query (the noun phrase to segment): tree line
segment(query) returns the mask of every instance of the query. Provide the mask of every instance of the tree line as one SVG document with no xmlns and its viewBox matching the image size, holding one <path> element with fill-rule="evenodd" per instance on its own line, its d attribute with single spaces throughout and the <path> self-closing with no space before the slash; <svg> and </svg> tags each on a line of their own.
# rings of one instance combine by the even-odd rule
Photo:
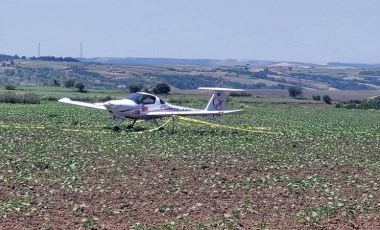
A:
<svg viewBox="0 0 380 230">
<path fill-rule="evenodd" d="M 32 60 L 36 60 L 49 61 L 68 62 L 80 62 L 79 60 L 71 57 L 61 57 L 49 56 L 45 56 L 37 57 L 33 56 L 29 58 Z"/>
</svg>

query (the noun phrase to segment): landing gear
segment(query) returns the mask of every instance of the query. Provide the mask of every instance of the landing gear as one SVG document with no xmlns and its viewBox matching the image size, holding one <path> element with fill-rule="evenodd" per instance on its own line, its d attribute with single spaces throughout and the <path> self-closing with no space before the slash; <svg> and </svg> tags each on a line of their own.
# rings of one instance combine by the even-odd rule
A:
<svg viewBox="0 0 380 230">
<path fill-rule="evenodd" d="M 158 127 L 159 127 L 159 125 L 156 119 L 154 119 L 152 120 L 154 124 Z"/>
<path fill-rule="evenodd" d="M 168 119 L 170 119 L 165 124 L 161 125 L 160 125 L 156 119 L 150 119 L 149 121 L 153 123 L 156 127 L 157 128 L 149 129 L 147 130 L 146 128 L 142 127 L 134 127 L 134 126 L 138 119 L 134 119 L 132 123 L 127 126 L 126 127 L 127 130 L 134 131 L 143 131 L 150 132 L 160 130 L 164 130 L 165 128 L 163 127 L 171 122 L 172 122 L 172 127 L 170 132 L 173 133 L 174 133 L 174 129 L 176 117 L 174 116 L 173 116 Z M 112 129 L 114 131 L 120 131 L 123 129 L 119 126 L 121 126 L 124 120 L 119 119 L 115 118 L 114 121 L 115 119 L 114 125 L 109 129 Z"/>
<path fill-rule="evenodd" d="M 175 126 L 176 116 L 172 115 L 174 116 L 171 116 L 170 118 L 172 121 L 172 125 L 171 134 L 174 134 L 174 130 Z"/>
<path fill-rule="evenodd" d="M 128 129 L 133 129 L 134 124 L 136 123 L 137 119 L 134 119 L 132 123 L 133 124 L 128 125 L 127 128 Z"/>
</svg>

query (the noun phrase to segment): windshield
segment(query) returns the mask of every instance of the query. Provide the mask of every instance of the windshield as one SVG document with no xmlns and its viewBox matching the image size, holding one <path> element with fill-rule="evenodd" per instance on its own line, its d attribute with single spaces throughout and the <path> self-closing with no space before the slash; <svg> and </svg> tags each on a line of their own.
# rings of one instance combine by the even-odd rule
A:
<svg viewBox="0 0 380 230">
<path fill-rule="evenodd" d="M 140 104 L 141 103 L 141 99 L 143 95 L 138 93 L 134 93 L 130 95 L 124 98 L 127 99 L 134 101 L 136 104 Z"/>
</svg>

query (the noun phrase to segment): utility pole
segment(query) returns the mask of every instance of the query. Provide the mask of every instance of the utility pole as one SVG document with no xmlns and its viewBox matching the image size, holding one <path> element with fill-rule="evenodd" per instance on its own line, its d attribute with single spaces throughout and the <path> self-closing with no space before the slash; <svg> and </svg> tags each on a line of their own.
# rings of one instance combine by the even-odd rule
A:
<svg viewBox="0 0 380 230">
<path fill-rule="evenodd" d="M 82 58 L 83 50 L 82 41 L 80 44 L 80 58 Z"/>
<path fill-rule="evenodd" d="M 38 59 L 40 56 L 40 41 L 38 44 Z"/>
</svg>

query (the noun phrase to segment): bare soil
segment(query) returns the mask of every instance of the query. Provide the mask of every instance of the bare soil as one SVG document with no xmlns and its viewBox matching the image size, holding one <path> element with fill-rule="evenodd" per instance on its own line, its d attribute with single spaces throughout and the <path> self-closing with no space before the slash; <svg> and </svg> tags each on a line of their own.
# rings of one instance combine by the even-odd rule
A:
<svg viewBox="0 0 380 230">
<path fill-rule="evenodd" d="M 261 168 L 253 164 L 255 160 L 237 163 L 224 158 L 224 163 L 215 163 L 211 158 L 199 167 L 169 161 L 154 155 L 140 160 L 125 159 L 126 171 L 120 173 L 113 171 L 102 170 L 109 166 L 107 162 L 99 162 L 95 170 L 87 171 L 81 180 L 86 182 L 86 189 L 82 191 L 75 191 L 61 188 L 62 182 L 43 184 L 24 184 L 0 185 L 0 199 L 6 199 L 5 194 L 17 193 L 21 187 L 30 189 L 36 200 L 30 205 L 37 210 L 29 208 L 22 212 L 13 212 L 4 218 L 0 218 L 1 229 L 86 229 L 86 220 L 91 220 L 90 229 L 128 229 L 137 222 L 142 223 L 147 227 L 162 226 L 169 221 L 176 221 L 185 229 L 195 229 L 203 225 L 213 229 L 220 229 L 223 223 L 233 223 L 225 228 L 246 229 L 262 228 L 275 229 L 380 229 L 380 215 L 355 216 L 349 219 L 338 215 L 332 215 L 318 223 L 312 224 L 302 220 L 297 220 L 294 214 L 298 209 L 307 209 L 311 203 L 326 203 L 325 197 L 317 197 L 316 191 L 301 191 L 297 193 L 291 193 L 286 189 L 286 185 L 279 183 L 275 186 L 264 186 L 260 183 L 250 185 L 246 188 L 236 188 L 236 182 L 248 177 L 260 179 L 268 176 L 268 169 Z M 327 180 L 333 180 L 341 187 L 340 191 L 341 195 L 347 194 L 351 200 L 360 199 L 362 189 L 345 186 L 344 175 L 359 175 L 362 180 L 371 179 L 363 168 L 352 168 L 348 167 L 332 168 L 321 166 L 317 168 L 301 168 L 297 170 L 280 169 L 272 171 L 273 174 L 300 178 L 317 173 Z M 374 194 L 379 199 L 380 194 Z"/>
</svg>

